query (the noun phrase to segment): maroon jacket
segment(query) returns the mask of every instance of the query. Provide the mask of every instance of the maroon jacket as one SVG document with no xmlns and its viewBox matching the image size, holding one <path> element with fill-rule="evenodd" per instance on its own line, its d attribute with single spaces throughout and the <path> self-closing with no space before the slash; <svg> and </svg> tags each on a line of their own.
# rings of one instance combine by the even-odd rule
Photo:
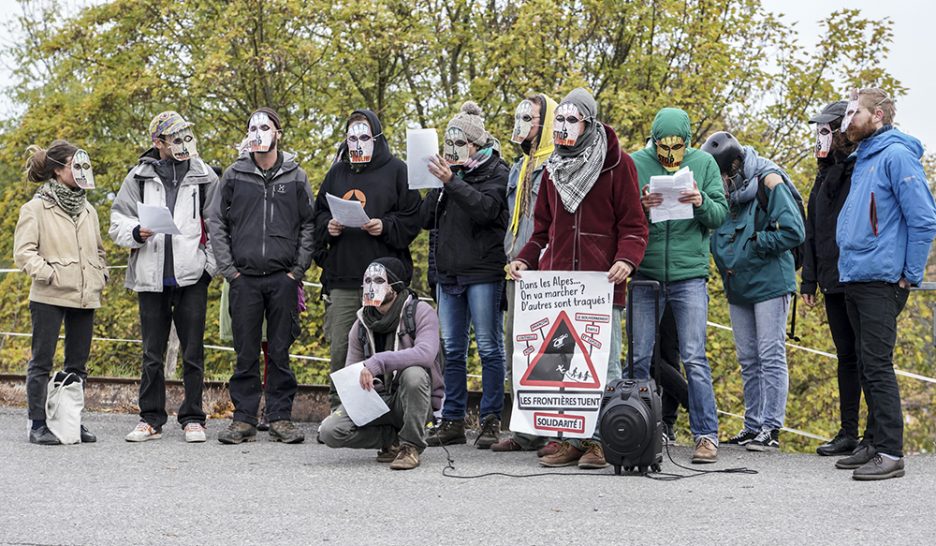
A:
<svg viewBox="0 0 936 546">
<path fill-rule="evenodd" d="M 615 261 L 626 261 L 636 270 L 643 258 L 647 244 L 648 224 L 641 205 L 636 169 L 629 155 L 621 151 L 617 136 L 611 127 L 604 125 L 607 134 L 608 148 L 601 174 L 574 214 L 568 213 L 563 206 L 548 172 L 545 173 L 534 211 L 534 233 L 516 259 L 523 262 L 531 269 L 578 271 L 608 271 Z M 623 306 L 626 298 L 625 283 L 615 286 L 614 305 Z"/>
</svg>

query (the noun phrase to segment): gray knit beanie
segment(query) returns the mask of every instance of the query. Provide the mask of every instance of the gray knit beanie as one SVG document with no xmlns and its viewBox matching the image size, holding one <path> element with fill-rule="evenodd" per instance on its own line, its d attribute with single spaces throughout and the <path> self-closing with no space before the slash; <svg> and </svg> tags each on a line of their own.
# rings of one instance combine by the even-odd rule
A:
<svg viewBox="0 0 936 546">
<path fill-rule="evenodd" d="M 448 124 L 447 128 L 455 127 L 463 131 L 467 137 L 469 141 L 479 147 L 483 147 L 489 141 L 489 136 L 484 127 L 484 121 L 480 107 L 474 101 L 468 101 L 463 104 L 459 113 L 454 116 Z"/>
</svg>

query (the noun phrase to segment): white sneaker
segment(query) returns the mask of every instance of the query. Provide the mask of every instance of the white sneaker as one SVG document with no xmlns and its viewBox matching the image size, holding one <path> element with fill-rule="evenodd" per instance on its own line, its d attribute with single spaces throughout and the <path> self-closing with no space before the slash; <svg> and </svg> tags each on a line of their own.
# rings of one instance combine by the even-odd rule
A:
<svg viewBox="0 0 936 546">
<path fill-rule="evenodd" d="M 142 421 L 137 424 L 136 428 L 125 437 L 125 440 L 129 442 L 142 442 L 150 440 L 161 439 L 161 432 L 157 430 L 145 422 Z"/>
<path fill-rule="evenodd" d="M 184 429 L 185 441 L 189 443 L 198 443 L 206 441 L 206 428 L 200 424 L 192 422 L 185 425 Z"/>
</svg>

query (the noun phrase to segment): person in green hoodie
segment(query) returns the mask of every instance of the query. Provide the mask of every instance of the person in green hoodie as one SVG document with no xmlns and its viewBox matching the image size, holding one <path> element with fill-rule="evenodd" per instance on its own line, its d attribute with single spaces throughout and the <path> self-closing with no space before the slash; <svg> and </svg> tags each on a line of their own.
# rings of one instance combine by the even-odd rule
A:
<svg viewBox="0 0 936 546">
<path fill-rule="evenodd" d="M 709 463 L 717 461 L 718 421 L 710 368 L 705 351 L 708 296 L 706 284 L 709 272 L 709 232 L 723 223 L 728 209 L 718 165 L 710 154 L 691 147 L 690 119 L 685 111 L 675 108 L 663 108 L 656 115 L 652 125 L 652 139 L 646 147 L 632 154 L 637 171 L 644 209 L 649 218 L 651 209 L 663 203 L 662 195 L 648 192 L 650 177 L 670 175 L 685 167 L 693 173 L 694 187 L 683 192 L 680 202 L 692 204 L 693 219 L 651 222 L 647 249 L 635 279 L 658 281 L 661 286 L 660 309 L 670 306 L 677 324 L 679 351 L 685 367 L 688 385 L 690 427 L 696 446 L 692 463 Z M 633 337 L 635 376 L 639 379 L 649 378 L 654 346 L 656 324 L 643 318 L 655 316 L 656 297 L 649 288 L 639 287 L 634 290 Z"/>
</svg>

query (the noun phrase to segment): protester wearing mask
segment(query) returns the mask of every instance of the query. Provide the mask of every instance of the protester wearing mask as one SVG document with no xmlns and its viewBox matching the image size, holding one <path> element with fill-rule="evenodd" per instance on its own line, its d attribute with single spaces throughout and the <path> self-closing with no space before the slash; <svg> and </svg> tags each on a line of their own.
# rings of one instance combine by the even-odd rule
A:
<svg viewBox="0 0 936 546">
<path fill-rule="evenodd" d="M 835 236 L 836 224 L 839 213 L 849 193 L 855 158 L 851 155 L 856 146 L 847 140 L 841 127 L 847 104 L 846 100 L 828 104 L 820 113 L 808 121 L 815 126 L 817 139 L 816 152 L 818 171 L 810 196 L 807 210 L 806 235 L 800 292 L 805 303 L 811 307 L 817 304 L 816 289 L 821 289 L 830 330 L 838 358 L 838 382 L 841 428 L 833 440 L 817 448 L 817 453 L 825 456 L 850 454 L 858 446 L 859 414 L 862 388 L 855 347 L 856 332 L 848 317 L 843 287 L 839 281 L 838 261 L 839 251 Z"/>
<path fill-rule="evenodd" d="M 730 205 L 728 218 L 713 234 L 711 243 L 714 260 L 721 274 L 729 305 L 733 333 L 744 386 L 745 413 L 743 430 L 727 441 L 728 444 L 745 445 L 750 452 L 779 447 L 779 432 L 784 423 L 788 388 L 788 374 L 785 345 L 787 317 L 791 294 L 797 292 L 792 250 L 805 240 L 805 230 L 801 214 L 789 187 L 787 174 L 770 160 L 758 156 L 751 146 L 742 147 L 730 133 L 719 132 L 711 135 L 701 149 L 714 155 L 722 174 Z M 757 198 L 758 190 L 766 194 L 766 206 Z"/>
<path fill-rule="evenodd" d="M 326 317 L 332 372 L 344 367 L 349 332 L 361 304 L 361 278 L 369 263 L 380 257 L 397 257 L 404 265 L 404 279 L 408 284 L 412 277 L 412 262 L 409 246 L 420 231 L 419 207 L 420 197 L 417 191 L 408 189 L 406 164 L 392 154 L 376 114 L 369 110 L 355 110 L 346 124 L 346 139 L 339 148 L 337 159 L 329 170 L 319 189 L 315 205 L 316 245 L 315 259 L 322 270 L 323 293 L 328 297 Z M 345 227 L 332 217 L 326 194 L 349 200 L 359 201 L 370 220 L 360 228 Z M 339 403 L 333 384 L 330 389 L 331 408 L 335 409 Z"/>
<path fill-rule="evenodd" d="M 379 449 L 377 462 L 390 462 L 390 469 L 407 470 L 419 466 L 419 454 L 427 447 L 425 423 L 433 411 L 441 408 L 444 389 L 440 355 L 438 318 L 432 306 L 419 300 L 407 287 L 405 266 L 398 258 L 386 257 L 371 262 L 363 275 L 363 304 L 350 331 L 346 365 L 365 363 L 359 379 L 363 389 L 378 391 L 391 411 L 361 427 L 356 426 L 341 405 L 321 424 L 320 439 L 331 448 Z"/>
<path fill-rule="evenodd" d="M 636 169 L 630 157 L 621 151 L 614 129 L 598 121 L 598 104 L 587 90 L 579 88 L 569 93 L 557 107 L 554 118 L 553 135 L 556 150 L 547 161 L 534 213 L 534 230 L 530 239 L 510 265 L 511 279 L 520 280 L 523 270 L 608 271 L 608 281 L 615 284 L 612 324 L 620 326 L 625 299 L 626 280 L 642 261 L 647 242 L 648 229 L 645 216 L 640 208 Z M 581 468 L 596 469 L 608 466 L 597 434 L 592 440 L 576 440 L 549 444 L 542 449 L 539 464 L 550 467 L 577 465 Z M 612 328 L 607 377 L 608 383 L 621 376 L 620 358 L 622 341 L 621 328 Z"/>
<path fill-rule="evenodd" d="M 852 456 L 836 461 L 837 468 L 854 469 L 853 478 L 859 480 L 878 480 L 904 476 L 905 471 L 903 457 L 903 420 L 899 389 L 894 370 L 893 355 L 897 332 L 897 318 L 906 304 L 910 287 L 922 283 L 930 247 L 936 232 L 936 208 L 920 158 L 924 151 L 919 141 L 892 126 L 896 111 L 893 99 L 880 88 L 868 88 L 856 93 L 847 108 L 841 127 L 849 141 L 857 144 L 856 159 L 851 178 L 851 188 L 838 217 L 836 236 L 840 251 L 838 262 L 839 280 L 844 286 L 848 317 L 857 335 L 858 364 L 869 409 L 868 426 L 864 437 Z"/>
<path fill-rule="evenodd" d="M 253 112 L 248 121 L 248 149 L 224 172 L 219 189 L 209 204 L 208 225 L 219 270 L 229 282 L 234 344 L 237 359 L 229 387 L 235 410 L 232 422 L 218 437 L 220 443 L 235 444 L 256 439 L 261 383 L 259 359 L 263 321 L 266 317 L 269 358 L 265 395 L 265 416 L 269 422 L 271 439 L 287 443 L 302 443 L 304 436 L 291 421 L 292 406 L 297 387 L 296 378 L 289 364 L 289 350 L 299 333 L 299 302 L 303 276 L 312 263 L 314 229 L 312 192 L 305 173 L 295 161 L 295 155 L 279 150 L 282 132 L 279 114 L 265 107 Z"/>
<path fill-rule="evenodd" d="M 521 154 L 510 170 L 507 188 L 508 213 L 510 220 L 504 242 L 504 249 L 508 260 L 514 260 L 532 234 L 534 223 L 533 217 L 535 204 L 545 170 L 545 163 L 554 150 L 552 134 L 556 103 L 544 94 L 533 94 L 524 99 L 516 108 L 514 128 L 511 140 L 521 149 Z M 523 433 L 516 433 L 491 446 L 491 451 L 500 452 L 537 450 L 545 445 L 547 438 Z M 506 285 L 507 311 L 505 325 L 505 354 L 508 371 L 507 381 L 512 385 L 513 341 L 513 325 L 515 282 L 508 278 Z"/>
<path fill-rule="evenodd" d="M 504 398 L 505 359 L 503 341 L 503 316 L 501 305 L 503 295 L 505 258 L 503 244 L 508 221 L 505 191 L 510 170 L 500 157 L 499 144 L 485 129 L 481 109 L 471 101 L 463 104 L 460 112 L 451 119 L 446 130 L 443 149 L 444 157 L 435 156 L 429 165 L 429 171 L 443 183 L 443 188 L 430 191 L 422 204 L 423 227 L 437 230 L 435 253 L 438 306 L 445 363 L 445 399 L 440 427 L 429 439 L 430 445 L 446 445 L 466 442 L 464 421 L 467 402 L 467 359 L 470 327 L 473 327 L 482 366 L 482 397 L 480 405 L 480 430 L 475 445 L 484 450 L 498 441 Z"/>
<path fill-rule="evenodd" d="M 204 367 L 204 333 L 207 304 L 207 288 L 217 268 L 203 221 L 204 205 L 215 195 L 218 177 L 199 157 L 191 123 L 172 110 L 155 116 L 149 126 L 148 134 L 152 144 L 125 178 L 111 208 L 110 237 L 120 246 L 131 249 L 125 283 L 126 288 L 138 292 L 141 334 L 143 342 L 142 374 L 139 395 L 140 423 L 124 438 L 131 443 L 161 438 L 162 428 L 167 421 L 164 358 L 173 322 L 182 348 L 184 396 L 177 418 L 184 430 L 186 442 L 205 442 L 206 415 L 202 407 Z M 156 233 L 141 224 L 138 203 L 167 207 L 181 233 L 177 235 Z"/>
<path fill-rule="evenodd" d="M 86 200 L 87 190 L 94 188 L 94 177 L 88 154 L 65 140 L 55 140 L 47 150 L 35 145 L 28 148 L 30 155 L 26 165 L 28 181 L 41 184 L 32 199 L 22 206 L 14 234 L 13 252 L 15 265 L 32 278 L 29 305 L 32 327 L 32 350 L 27 372 L 26 391 L 30 425 L 29 442 L 42 445 L 60 445 L 60 439 L 47 427 L 46 416 L 47 392 L 61 326 L 65 323 L 64 372 L 76 374 L 83 384 L 87 376 L 87 362 L 91 347 L 94 310 L 101 305 L 101 294 L 107 279 L 105 254 L 96 209 Z M 83 443 L 95 442 L 97 437 L 81 424 L 79 440 Z"/>
<path fill-rule="evenodd" d="M 710 154 L 691 147 L 691 124 L 687 113 L 681 109 L 663 108 L 655 116 L 652 126 L 652 144 L 632 154 L 642 191 L 642 205 L 649 220 L 651 209 L 662 204 L 662 195 L 650 192 L 650 177 L 671 175 L 682 168 L 688 168 L 693 174 L 693 189 L 685 190 L 678 201 L 693 205 L 693 218 L 651 223 L 647 251 L 636 278 L 658 281 L 661 285 L 660 308 L 670 307 L 677 325 L 679 349 L 687 373 L 690 428 L 696 448 L 692 459 L 693 463 L 712 463 L 717 461 L 718 421 L 710 366 L 705 355 L 708 301 L 707 282 L 709 271 L 709 235 L 712 230 L 722 225 L 728 210 L 718 166 Z M 633 327 L 636 375 L 640 379 L 649 379 L 656 329 L 661 326 L 642 318 L 655 316 L 656 296 L 650 288 L 635 288 L 633 317 L 638 317 Z"/>
</svg>

